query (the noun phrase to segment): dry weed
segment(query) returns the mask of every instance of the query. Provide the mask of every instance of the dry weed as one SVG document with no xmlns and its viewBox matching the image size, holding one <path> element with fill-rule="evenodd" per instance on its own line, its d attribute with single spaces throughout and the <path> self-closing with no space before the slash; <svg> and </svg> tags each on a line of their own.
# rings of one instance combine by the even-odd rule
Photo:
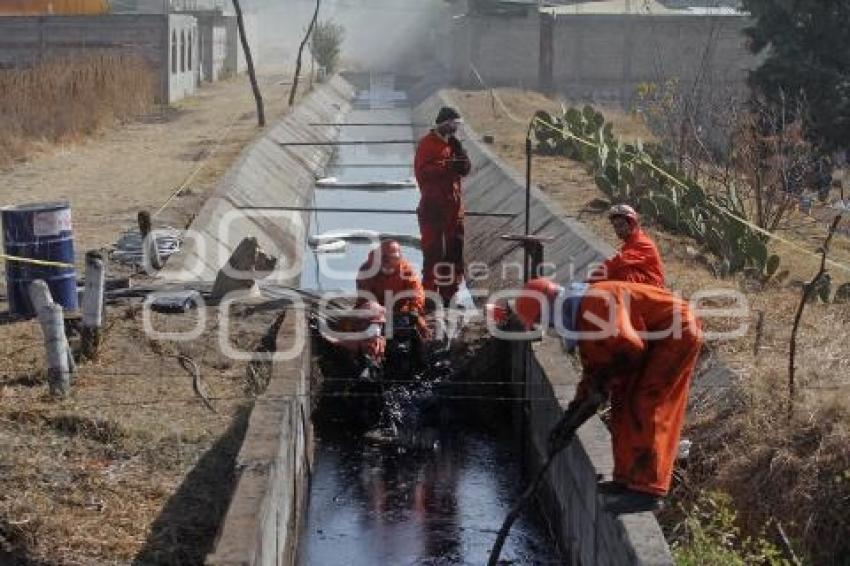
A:
<svg viewBox="0 0 850 566">
<path fill-rule="evenodd" d="M 0 166 L 25 158 L 39 141 L 56 142 L 76 141 L 118 121 L 124 121 L 147 111 L 154 102 L 155 84 L 154 74 L 147 63 L 137 55 L 100 52 L 46 60 L 28 68 L 0 70 Z"/>
</svg>

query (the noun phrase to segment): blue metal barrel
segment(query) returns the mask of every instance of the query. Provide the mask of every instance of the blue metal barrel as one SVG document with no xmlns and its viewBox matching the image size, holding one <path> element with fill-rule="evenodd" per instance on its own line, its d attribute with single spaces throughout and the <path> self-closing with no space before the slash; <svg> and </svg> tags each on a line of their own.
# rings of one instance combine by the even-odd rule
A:
<svg viewBox="0 0 850 566">
<path fill-rule="evenodd" d="M 70 205 L 64 202 L 56 203 L 42 203 L 12 206 L 0 208 L 5 254 L 32 259 L 74 264 L 74 247 Z M 76 310 L 78 306 L 76 272 L 73 267 L 44 266 L 14 261 L 5 261 L 6 279 L 10 315 L 28 317 L 35 316 L 28 295 L 28 287 L 33 280 L 42 279 L 48 284 L 54 301 L 67 310 Z"/>
</svg>

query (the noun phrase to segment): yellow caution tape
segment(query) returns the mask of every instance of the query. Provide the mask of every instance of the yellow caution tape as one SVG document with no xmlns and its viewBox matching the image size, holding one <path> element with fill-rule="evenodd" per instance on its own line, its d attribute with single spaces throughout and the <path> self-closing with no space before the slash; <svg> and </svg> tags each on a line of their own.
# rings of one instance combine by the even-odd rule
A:
<svg viewBox="0 0 850 566">
<path fill-rule="evenodd" d="M 9 255 L 0 253 L 0 259 L 13 262 L 24 263 L 46 267 L 69 268 L 74 268 L 75 266 L 71 264 L 60 262 L 34 259 L 30 258 Z"/>
<path fill-rule="evenodd" d="M 790 247 L 816 258 L 821 258 L 820 254 L 812 251 L 792 241 L 777 235 L 721 207 L 717 207 L 717 210 L 740 223 L 771 239 L 779 241 Z M 566 137 L 590 147 L 598 149 L 599 145 L 574 134 L 568 130 L 556 126 L 535 116 L 532 121 L 540 124 Z M 689 188 L 686 184 L 658 166 L 651 160 L 639 155 L 628 154 L 682 188 Z M 850 273 L 850 266 L 827 258 L 827 263 Z"/>
<path fill-rule="evenodd" d="M 819 259 L 821 255 L 806 248 L 795 242 L 771 232 L 741 217 L 726 209 L 718 207 L 721 212 L 740 223 L 749 227 L 768 238 L 782 243 L 792 248 Z M 538 123 L 564 136 L 584 145 L 598 149 L 598 144 L 580 137 L 565 129 L 556 126 L 535 116 L 530 123 Z M 486 84 L 477 69 L 470 64 L 472 71 L 483 88 L 490 90 L 493 97 L 510 120 L 516 123 L 526 124 L 525 122 L 511 114 L 497 92 Z M 643 156 L 631 155 L 682 188 L 688 188 L 684 183 Z M 827 263 L 850 273 L 850 266 L 841 263 L 831 259 L 827 259 Z"/>
</svg>

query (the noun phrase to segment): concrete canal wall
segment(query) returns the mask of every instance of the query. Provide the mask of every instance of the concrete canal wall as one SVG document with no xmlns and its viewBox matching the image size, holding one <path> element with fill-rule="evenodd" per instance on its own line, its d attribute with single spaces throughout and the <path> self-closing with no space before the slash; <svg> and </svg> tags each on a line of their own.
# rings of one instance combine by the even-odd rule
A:
<svg viewBox="0 0 850 566">
<path fill-rule="evenodd" d="M 303 251 L 307 233 L 307 213 L 281 210 L 247 210 L 242 207 L 308 206 L 316 178 L 331 156 L 333 148 L 326 145 L 287 146 L 282 143 L 335 141 L 339 133 L 336 126 L 312 126 L 313 123 L 335 124 L 350 108 L 349 100 L 354 96 L 353 88 L 341 78 L 335 77 L 314 90 L 278 123 L 270 127 L 246 150 L 220 183 L 190 226 L 190 233 L 182 251 L 170 259 L 163 276 L 170 281 L 212 281 L 243 238 L 255 237 L 266 253 L 278 259 L 277 284 L 294 285 L 300 275 Z"/>
</svg>

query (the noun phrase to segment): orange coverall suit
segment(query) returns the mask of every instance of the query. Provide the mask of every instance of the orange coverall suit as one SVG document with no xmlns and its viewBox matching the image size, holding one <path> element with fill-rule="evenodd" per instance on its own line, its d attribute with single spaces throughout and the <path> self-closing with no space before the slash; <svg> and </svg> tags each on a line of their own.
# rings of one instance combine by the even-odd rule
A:
<svg viewBox="0 0 850 566">
<path fill-rule="evenodd" d="M 587 281 L 591 282 L 607 280 L 612 281 L 623 281 L 646 284 L 664 288 L 664 270 L 662 260 L 655 244 L 649 236 L 638 227 L 624 242 L 618 254 L 608 259 L 590 275 Z"/>
<path fill-rule="evenodd" d="M 668 291 L 649 285 L 612 281 L 593 283 L 582 301 L 578 314 L 577 329 L 581 332 L 597 332 L 601 327 L 586 318 L 589 312 L 617 329 L 616 335 L 607 338 L 578 340 L 580 356 L 584 371 L 574 402 L 580 401 L 592 386 L 599 386 L 611 393 L 612 419 L 611 424 L 614 459 L 614 480 L 634 490 L 664 496 L 669 489 L 688 398 L 689 385 L 699 354 L 702 342 L 700 323 L 688 308 L 688 304 Z M 659 337 L 639 336 L 639 332 L 659 333 Z M 597 296 L 602 290 L 610 299 Z"/>
<path fill-rule="evenodd" d="M 355 355 L 362 354 L 377 362 L 383 361 L 386 348 L 386 339 L 382 333 L 381 335 L 356 338 L 341 338 L 335 341 L 336 344 L 351 354 Z M 345 333 L 362 333 L 367 331 L 371 325 L 378 321 L 372 320 L 367 316 L 351 316 L 341 318 L 336 324 L 335 331 Z"/>
<path fill-rule="evenodd" d="M 414 170 L 421 194 L 417 214 L 421 233 L 423 257 L 423 286 L 428 291 L 438 291 L 444 300 L 450 300 L 457 291 L 463 279 L 464 212 L 462 203 L 461 178 L 469 173 L 471 165 L 467 156 L 456 154 L 450 144 L 433 131 L 420 140 L 415 157 Z M 447 267 L 434 267 L 441 263 L 453 266 L 453 270 L 450 274 Z"/>
<path fill-rule="evenodd" d="M 396 270 L 391 274 L 384 274 L 378 265 L 377 273 L 368 278 L 365 274 L 372 267 L 374 258 L 374 252 L 360 268 L 357 280 L 357 291 L 372 293 L 375 301 L 387 308 L 392 302 L 393 312 L 405 313 L 415 311 L 419 313 L 423 312 L 425 303 L 423 286 L 413 267 L 406 260 L 401 259 Z M 405 295 L 396 299 L 395 296 L 401 292 Z"/>
</svg>

